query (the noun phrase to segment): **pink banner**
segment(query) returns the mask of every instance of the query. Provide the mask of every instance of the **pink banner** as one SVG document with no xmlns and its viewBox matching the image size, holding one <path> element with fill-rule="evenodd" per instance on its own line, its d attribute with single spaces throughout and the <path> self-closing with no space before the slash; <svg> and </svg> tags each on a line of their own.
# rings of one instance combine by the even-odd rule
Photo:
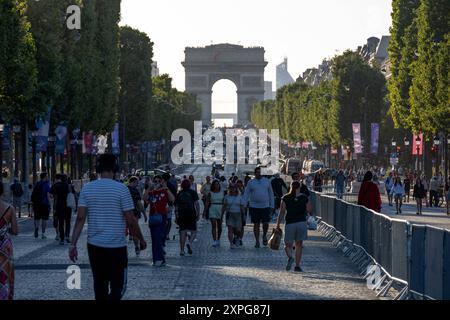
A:
<svg viewBox="0 0 450 320">
<path fill-rule="evenodd" d="M 412 146 L 412 155 L 417 155 L 417 148 L 416 141 L 417 137 L 414 133 L 413 135 L 413 140 L 411 144 Z M 422 155 L 423 153 L 423 133 L 419 134 L 420 141 L 419 150 L 419 155 Z"/>
<path fill-rule="evenodd" d="M 362 153 L 361 134 L 360 127 L 360 123 L 353 123 L 352 126 L 353 129 L 354 145 L 355 154 L 360 154 Z"/>
</svg>

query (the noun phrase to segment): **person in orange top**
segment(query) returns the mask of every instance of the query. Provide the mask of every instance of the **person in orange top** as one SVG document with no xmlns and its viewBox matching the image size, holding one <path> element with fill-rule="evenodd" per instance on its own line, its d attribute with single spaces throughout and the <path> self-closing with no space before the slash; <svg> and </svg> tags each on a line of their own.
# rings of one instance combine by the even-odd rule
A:
<svg viewBox="0 0 450 320">
<path fill-rule="evenodd" d="M 381 196 L 378 188 L 376 184 L 372 182 L 373 175 L 371 171 L 367 171 L 363 179 L 358 196 L 358 205 L 362 205 L 369 209 L 371 209 L 377 212 L 381 212 Z"/>
</svg>

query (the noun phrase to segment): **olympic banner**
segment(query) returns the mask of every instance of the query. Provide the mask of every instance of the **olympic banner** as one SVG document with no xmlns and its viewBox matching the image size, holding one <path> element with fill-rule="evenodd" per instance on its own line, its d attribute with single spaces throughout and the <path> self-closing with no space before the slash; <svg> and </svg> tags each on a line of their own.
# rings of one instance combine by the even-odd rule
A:
<svg viewBox="0 0 450 320">
<path fill-rule="evenodd" d="M 361 134 L 360 127 L 360 123 L 353 123 L 352 126 L 353 129 L 354 145 L 355 154 L 360 154 L 362 153 Z"/>
<path fill-rule="evenodd" d="M 376 154 L 378 153 L 379 141 L 379 123 L 372 123 L 371 126 L 371 147 L 370 151 L 372 154 Z"/>
</svg>

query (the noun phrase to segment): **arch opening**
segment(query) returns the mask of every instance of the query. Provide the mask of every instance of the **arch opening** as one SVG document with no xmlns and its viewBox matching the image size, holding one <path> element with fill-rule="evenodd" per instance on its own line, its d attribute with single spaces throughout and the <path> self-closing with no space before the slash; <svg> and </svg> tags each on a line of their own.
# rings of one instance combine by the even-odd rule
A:
<svg viewBox="0 0 450 320">
<path fill-rule="evenodd" d="M 214 84 L 212 88 L 212 120 L 214 124 L 214 127 L 231 127 L 237 123 L 238 103 L 237 90 L 237 86 L 233 81 L 225 79 L 221 79 Z"/>
</svg>

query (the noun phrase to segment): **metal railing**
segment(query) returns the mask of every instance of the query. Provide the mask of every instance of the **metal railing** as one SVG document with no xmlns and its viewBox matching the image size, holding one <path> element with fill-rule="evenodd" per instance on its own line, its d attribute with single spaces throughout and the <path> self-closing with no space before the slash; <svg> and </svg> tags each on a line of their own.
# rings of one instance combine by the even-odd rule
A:
<svg viewBox="0 0 450 320">
<path fill-rule="evenodd" d="M 391 289 L 395 288 L 397 293 L 393 299 L 407 299 L 411 298 L 432 299 L 450 299 L 450 231 L 426 225 L 414 225 L 404 220 L 394 219 L 361 206 L 338 199 L 329 195 L 312 192 L 311 199 L 316 212 L 320 217 L 319 230 L 331 241 L 356 263 L 367 279 L 371 275 L 367 268 L 379 268 L 381 276 L 378 283 L 374 287 L 380 296 L 385 296 Z"/>
</svg>

